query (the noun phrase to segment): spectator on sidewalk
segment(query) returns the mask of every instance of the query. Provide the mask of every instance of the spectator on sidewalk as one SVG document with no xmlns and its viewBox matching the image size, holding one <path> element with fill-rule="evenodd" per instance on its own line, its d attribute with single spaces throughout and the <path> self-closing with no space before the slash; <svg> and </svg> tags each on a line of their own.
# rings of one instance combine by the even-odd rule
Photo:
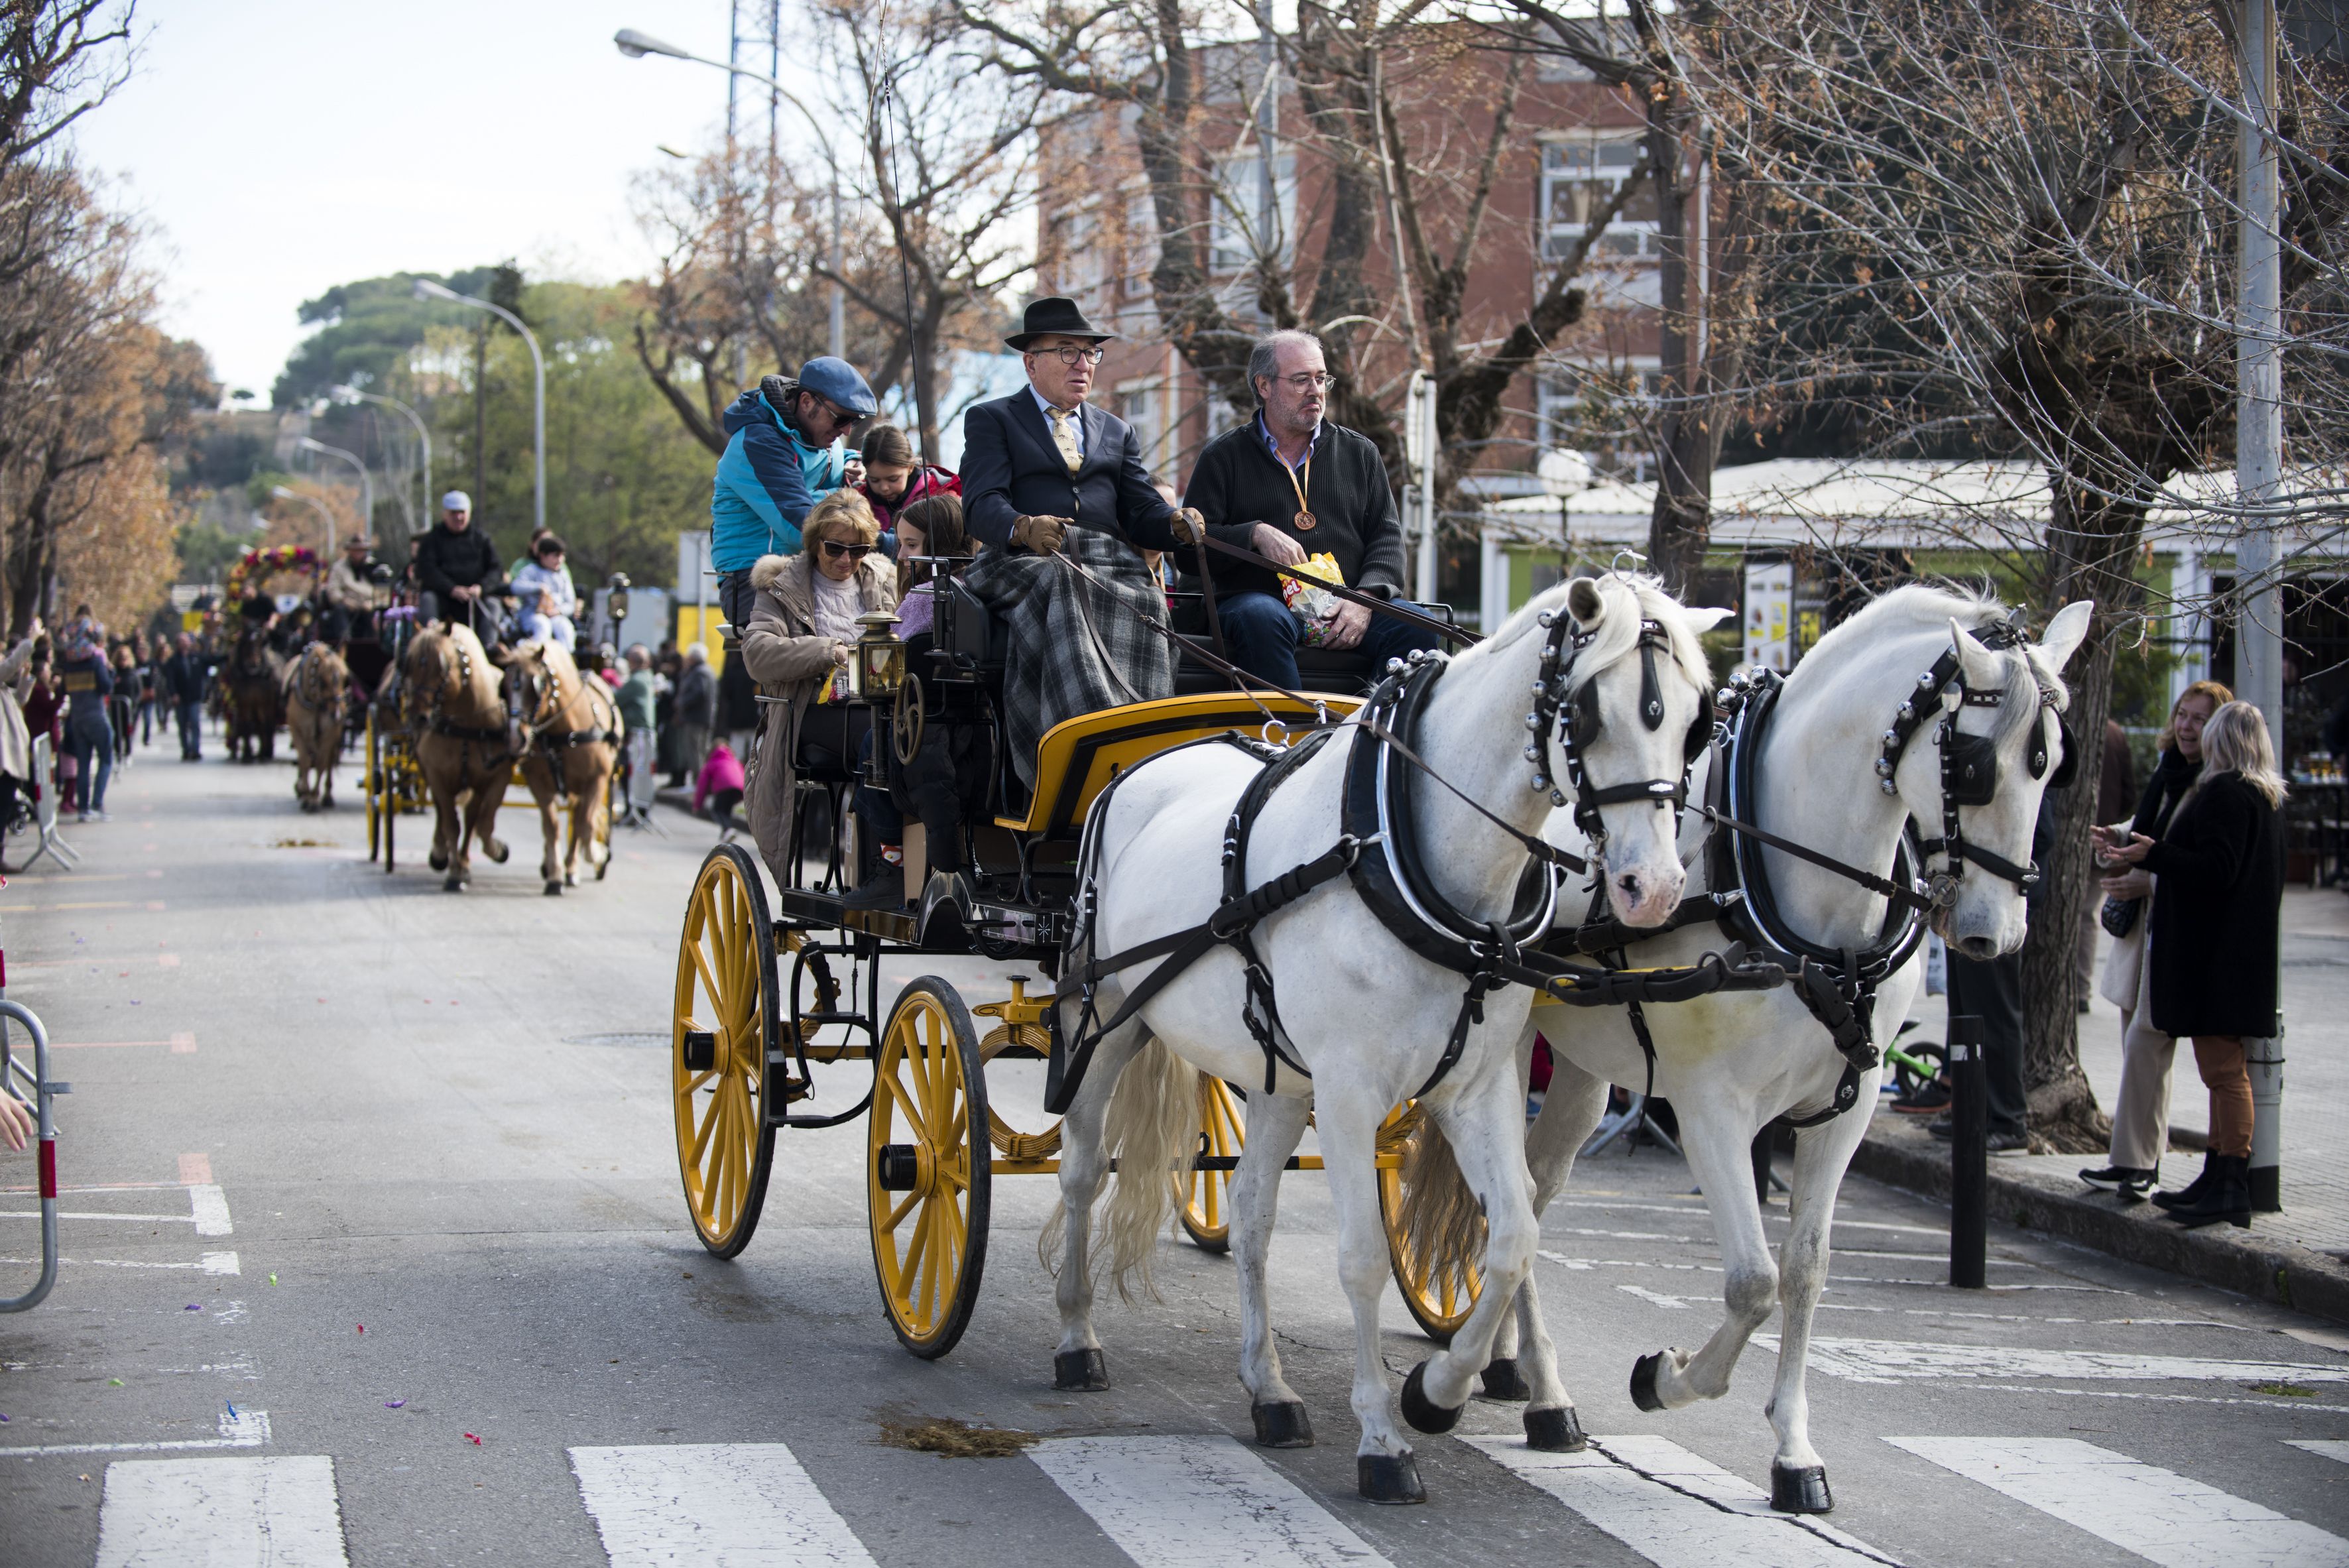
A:
<svg viewBox="0 0 2349 1568">
<path fill-rule="evenodd" d="M 624 655 L 627 674 L 617 687 L 616 698 L 625 728 L 624 745 L 627 769 L 626 805 L 624 825 L 643 827 L 648 820 L 656 787 L 656 699 L 649 651 L 641 643 L 629 645 Z"/>
<path fill-rule="evenodd" d="M 712 729 L 717 715 L 717 680 L 709 667 L 707 646 L 698 642 L 685 646 L 672 719 L 678 732 L 671 786 L 681 788 L 688 776 L 698 773 L 709 749 Z"/>
<path fill-rule="evenodd" d="M 32 734 L 23 705 L 35 689 L 35 658 L 42 628 L 36 616 L 30 632 L 0 663 L 0 834 L 16 821 L 20 810 L 29 812 L 36 782 L 32 759 Z"/>
<path fill-rule="evenodd" d="M 742 766 L 727 742 L 721 738 L 713 745 L 697 779 L 692 808 L 696 815 L 706 815 L 721 827 L 721 841 L 731 839 L 734 831 L 733 812 L 743 798 L 746 779 Z"/>
<path fill-rule="evenodd" d="M 2113 1110 L 2108 1166 L 2081 1171 L 2082 1180 L 2135 1202 L 2154 1185 L 2167 1140 L 2169 1089 L 2176 1039 L 2156 1028 L 2148 1002 L 2151 985 L 2146 912 L 2156 881 L 2148 870 L 2112 861 L 2104 843 L 2105 830 L 2117 830 L 2117 820 L 2104 818 L 2100 795 L 2099 829 L 2093 847 L 2102 872 L 2100 919 L 2116 938 L 2100 985 L 2100 994 L 2122 1010 L 2122 1078 Z M 2201 771 L 2203 727 L 2233 693 L 2220 682 L 2195 682 L 2178 697 L 2159 741 L 2158 759 L 2127 833 L 2159 841 Z"/>
<path fill-rule="evenodd" d="M 171 703 L 176 718 L 183 761 L 201 761 L 202 709 L 210 671 L 192 634 L 183 632 L 178 637 L 178 651 L 163 665 L 160 680 L 164 697 Z"/>
<path fill-rule="evenodd" d="M 2021 950 L 1991 960 L 1970 960 L 1952 948 L 1947 952 L 1947 999 L 1950 1016 L 1972 1015 L 1981 1020 L 1988 1117 L 1988 1150 L 1993 1154 L 2023 1154 L 2028 1151 L 2028 1113 L 2024 1082 L 2025 1030 L 2023 1018 Z M 2053 789 L 2044 792 L 2032 839 L 2030 861 L 2044 865 L 2054 842 L 2056 809 Z M 1932 1136 L 1945 1140 L 1954 1137 L 1954 1112 L 1938 1117 L 1928 1128 Z M 2026 903 L 2034 914 L 2042 903 L 2043 881 L 2025 892 Z"/>
<path fill-rule="evenodd" d="M 58 671 L 67 703 L 67 742 L 75 764 L 76 780 L 75 801 L 79 822 L 110 820 L 104 808 L 104 796 L 114 767 L 114 735 L 109 709 L 115 681 L 105 649 L 103 627 L 86 621 L 87 632 L 81 640 L 69 643 Z"/>
<path fill-rule="evenodd" d="M 2138 833 L 2102 835 L 2102 846 L 2110 860 L 2146 868 L 2156 877 L 2148 915 L 2150 1004 L 2155 1027 L 2170 1036 L 2193 1037 L 2198 1068 L 2210 1097 L 2208 1157 L 2201 1178 L 2166 1204 L 2173 1220 L 2190 1227 L 2223 1221 L 2248 1227 L 2250 1216 L 2249 1163 L 2255 1115 L 2246 1064 L 2246 1039 L 2273 1037 L 2279 1031 L 2279 917 L 2284 872 L 2282 805 L 2286 793 L 2261 711 L 2246 702 L 2220 705 L 2201 734 L 2204 768 L 2160 840 Z"/>
<path fill-rule="evenodd" d="M 2116 823 L 2129 808 L 2137 793 L 2127 733 L 2117 722 L 2108 717 L 2105 725 L 2095 818 L 2096 823 Z M 2090 1000 L 2095 990 L 2095 963 L 2100 928 L 2101 899 L 2094 898 L 2084 901 L 2076 953 L 2077 1011 L 2084 1016 L 2090 1011 Z"/>
</svg>

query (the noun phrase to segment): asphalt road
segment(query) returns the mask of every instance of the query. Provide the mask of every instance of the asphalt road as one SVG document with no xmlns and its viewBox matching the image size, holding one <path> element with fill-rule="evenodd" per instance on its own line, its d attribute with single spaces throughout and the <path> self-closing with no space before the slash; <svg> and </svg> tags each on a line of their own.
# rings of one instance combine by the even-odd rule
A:
<svg viewBox="0 0 2349 1568">
<path fill-rule="evenodd" d="M 684 1217 L 667 1100 L 667 1013 L 683 896 L 711 830 L 665 811 L 667 836 L 626 834 L 608 882 L 543 898 L 529 820 L 504 819 L 517 858 L 451 897 L 417 862 L 388 877 L 365 861 L 360 813 L 297 814 L 287 767 L 181 766 L 159 747 L 117 780 L 112 823 L 68 830 L 83 864 L 13 878 L 0 898 L 11 996 L 39 1010 L 61 1047 L 65 1271 L 47 1305 L 0 1325 L 0 1565 L 143 1562 L 585 1564 L 625 1563 L 2349 1563 L 2349 1336 L 2325 1325 L 2007 1230 L 1995 1232 L 1989 1293 L 1944 1287 L 1944 1212 L 1857 1179 L 1847 1183 L 1809 1398 L 1837 1501 L 1833 1536 L 1766 1516 L 1768 1353 L 1750 1352 L 1726 1399 L 1664 1416 L 1638 1413 L 1625 1387 L 1636 1355 L 1700 1343 L 1717 1317 L 1718 1261 L 1684 1168 L 1653 1150 L 1600 1157 L 1547 1217 L 1540 1282 L 1594 1453 L 1529 1471 L 1515 1407 L 1475 1402 L 1454 1436 L 1419 1440 L 1428 1507 L 1375 1510 L 1354 1499 L 1349 1338 L 1321 1177 L 1290 1177 L 1274 1266 L 1285 1361 L 1322 1438 L 1313 1449 L 1248 1449 L 1230 1264 L 1172 1238 L 1161 1244 L 1159 1304 L 1102 1309 L 1112 1392 L 1053 1393 L 1054 1315 L 1032 1242 L 1054 1193 L 1046 1180 L 999 1181 L 983 1301 L 960 1347 L 936 1364 L 905 1356 L 881 1317 L 864 1222 L 861 1128 L 782 1135 L 762 1228 L 736 1263 L 704 1254 Z M 881 1442 L 884 1425 L 935 1415 L 1044 1436 L 1019 1458 L 947 1459 Z M 29 1158 L 0 1156 L 0 1293 L 14 1292 L 36 1247 Z M 1003 965 L 908 959 L 885 970 L 885 991 L 925 970 L 999 995 Z M 989 1080 L 1012 1121 L 1040 1125 L 1037 1069 L 1014 1063 Z M 1385 1357 L 1399 1375 L 1427 1349 L 1391 1299 Z"/>
</svg>

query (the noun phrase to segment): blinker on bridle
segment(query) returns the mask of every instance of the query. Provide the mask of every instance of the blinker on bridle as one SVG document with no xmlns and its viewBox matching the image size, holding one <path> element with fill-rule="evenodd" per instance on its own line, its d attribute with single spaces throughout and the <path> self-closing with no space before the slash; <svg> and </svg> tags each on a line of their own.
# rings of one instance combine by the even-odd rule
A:
<svg viewBox="0 0 2349 1568">
<path fill-rule="evenodd" d="M 1529 784 L 1537 793 L 1547 792 L 1554 809 L 1566 807 L 1568 796 L 1557 787 L 1546 753 L 1555 733 L 1563 762 L 1561 773 L 1574 791 L 1575 823 L 1595 845 L 1604 845 L 1607 835 L 1598 810 L 1607 804 L 1640 799 L 1679 812 L 1686 804 L 1688 769 L 1713 741 L 1718 716 L 1710 685 L 1701 687 L 1700 708 L 1683 745 L 1683 769 L 1676 779 L 1651 779 L 1600 788 L 1591 785 L 1581 753 L 1599 735 L 1602 723 L 1594 675 L 1575 687 L 1572 680 L 1574 659 L 1595 638 L 1596 631 L 1576 629 L 1569 615 L 1553 609 L 1540 613 L 1537 623 L 1548 632 L 1533 692 L 1535 705 L 1524 722 L 1533 736 L 1523 755 L 1536 769 Z M 1665 713 L 1656 650 L 1670 650 L 1670 634 L 1660 622 L 1643 617 L 1637 645 L 1642 662 L 1639 717 L 1651 733 L 1662 727 Z"/>
</svg>

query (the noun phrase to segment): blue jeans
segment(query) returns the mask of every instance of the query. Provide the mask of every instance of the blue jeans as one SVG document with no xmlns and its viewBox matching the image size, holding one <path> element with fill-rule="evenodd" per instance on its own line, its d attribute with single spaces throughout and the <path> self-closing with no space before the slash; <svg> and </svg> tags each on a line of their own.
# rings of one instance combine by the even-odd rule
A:
<svg viewBox="0 0 2349 1568">
<path fill-rule="evenodd" d="M 201 699 L 175 703 L 178 728 L 184 758 L 197 758 L 201 757 L 201 746 L 202 705 Z"/>
<path fill-rule="evenodd" d="M 1278 595 L 1249 592 L 1217 597 L 1218 617 L 1231 662 L 1252 676 L 1291 690 L 1299 689 L 1301 679 L 1295 658 L 1303 625 Z M 1357 650 L 1371 656 L 1375 671 L 1392 658 L 1407 656 L 1413 650 L 1441 646 L 1441 639 L 1433 633 L 1373 612 Z"/>
<path fill-rule="evenodd" d="M 111 727 L 101 714 L 94 723 L 68 724 L 67 736 L 68 747 L 76 759 L 77 774 L 75 788 L 77 811 L 84 812 L 103 811 L 106 789 L 114 765 L 114 738 Z"/>
</svg>

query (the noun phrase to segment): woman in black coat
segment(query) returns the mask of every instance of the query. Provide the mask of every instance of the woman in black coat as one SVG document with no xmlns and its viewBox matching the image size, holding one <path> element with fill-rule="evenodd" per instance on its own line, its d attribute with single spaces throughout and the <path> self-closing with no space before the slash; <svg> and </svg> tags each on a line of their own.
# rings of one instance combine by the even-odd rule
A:
<svg viewBox="0 0 2349 1568">
<path fill-rule="evenodd" d="M 2150 1005 L 2155 1026 L 2165 1034 L 2193 1037 L 2198 1068 L 2210 1096 L 2209 1158 L 2200 1192 L 2168 1204 L 2172 1218 L 2189 1225 L 2250 1222 L 2248 1169 L 2254 1116 L 2243 1041 L 2279 1032 L 2278 919 L 2283 880 L 2282 804 L 2285 791 L 2259 709 L 2238 700 L 2220 706 L 2201 734 L 2204 770 L 2159 841 L 2132 831 L 2126 845 L 2107 838 L 2104 851 L 2116 861 L 2141 865 L 2157 875 L 2149 923 Z"/>
</svg>

